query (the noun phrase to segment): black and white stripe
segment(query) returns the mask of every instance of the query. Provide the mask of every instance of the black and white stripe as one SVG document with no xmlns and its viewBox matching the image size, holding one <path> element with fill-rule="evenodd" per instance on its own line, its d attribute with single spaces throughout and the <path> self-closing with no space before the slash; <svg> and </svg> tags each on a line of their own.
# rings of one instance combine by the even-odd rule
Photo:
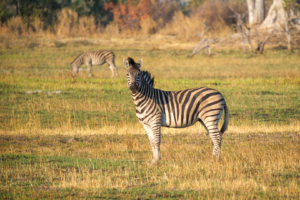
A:
<svg viewBox="0 0 300 200">
<path fill-rule="evenodd" d="M 204 87 L 173 92 L 160 90 L 153 87 L 154 81 L 149 72 L 140 70 L 142 63 L 142 59 L 137 63 L 131 58 L 123 59 L 124 65 L 127 69 L 127 86 L 130 88 L 133 101 L 136 106 L 136 116 L 139 121 L 144 127 L 148 135 L 153 152 L 153 157 L 152 164 L 157 164 L 160 159 L 161 127 L 179 128 L 191 126 L 198 121 L 202 123 L 208 132 L 213 142 L 214 147 L 213 154 L 218 160 L 220 158 L 221 138 L 222 134 L 226 131 L 228 124 L 229 112 L 224 98 L 221 93 L 213 89 Z M 225 110 L 225 116 L 224 123 L 220 131 L 218 129 L 218 123 L 221 117 L 223 110 Z"/>
<path fill-rule="evenodd" d="M 115 56 L 115 54 L 114 53 L 110 51 L 105 50 L 103 51 L 90 51 L 79 55 L 70 65 L 71 65 L 72 75 L 74 76 L 76 75 L 78 71 L 80 66 L 83 64 L 87 65 L 87 70 L 89 74 L 89 77 L 91 77 L 94 75 L 91 72 L 93 64 L 94 65 L 101 65 L 105 63 L 106 62 L 109 66 L 111 70 L 112 74 L 112 78 L 114 75 L 114 70 L 117 77 L 118 76 L 118 72 L 117 67 L 114 62 Z"/>
</svg>

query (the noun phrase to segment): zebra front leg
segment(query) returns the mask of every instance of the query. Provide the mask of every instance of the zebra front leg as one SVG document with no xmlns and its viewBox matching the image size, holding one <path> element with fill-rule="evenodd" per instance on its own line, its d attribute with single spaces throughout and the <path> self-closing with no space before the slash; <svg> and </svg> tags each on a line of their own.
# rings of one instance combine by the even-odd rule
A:
<svg viewBox="0 0 300 200">
<path fill-rule="evenodd" d="M 209 126 L 207 126 L 208 132 L 209 130 L 209 135 L 213 143 L 213 155 L 219 162 L 220 158 L 221 144 L 222 138 L 220 133 L 216 124 L 212 124 Z"/>
<path fill-rule="evenodd" d="M 151 124 L 151 126 L 144 124 L 144 129 L 145 129 L 149 139 L 151 147 L 152 147 L 153 154 L 153 158 L 151 162 L 152 165 L 156 165 L 158 164 L 160 159 L 161 159 L 160 148 L 161 137 L 160 135 L 161 129 L 160 125 Z"/>
<path fill-rule="evenodd" d="M 92 71 L 92 65 L 90 64 L 87 65 L 87 70 L 89 74 L 90 79 L 92 77 L 94 77 L 94 76 L 91 71 Z"/>
</svg>

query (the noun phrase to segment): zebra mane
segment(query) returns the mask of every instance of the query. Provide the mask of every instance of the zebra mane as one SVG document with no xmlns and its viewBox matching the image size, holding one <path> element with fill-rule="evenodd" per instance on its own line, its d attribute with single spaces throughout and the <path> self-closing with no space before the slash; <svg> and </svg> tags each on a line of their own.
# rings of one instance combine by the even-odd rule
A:
<svg viewBox="0 0 300 200">
<path fill-rule="evenodd" d="M 146 71 L 142 71 L 143 73 L 143 75 L 142 75 L 144 79 L 149 86 L 153 88 L 154 86 L 154 78 L 155 80 L 154 76 L 152 77 L 150 72 Z"/>
<path fill-rule="evenodd" d="M 77 60 L 81 58 L 84 53 L 83 53 L 79 55 L 73 60 L 73 61 L 70 65 L 72 66 L 76 61 L 77 63 Z"/>
</svg>

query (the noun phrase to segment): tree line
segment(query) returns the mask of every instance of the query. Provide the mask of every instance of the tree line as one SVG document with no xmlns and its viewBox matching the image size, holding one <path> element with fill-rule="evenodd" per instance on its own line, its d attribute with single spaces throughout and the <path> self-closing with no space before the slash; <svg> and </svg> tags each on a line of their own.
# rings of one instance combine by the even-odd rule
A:
<svg viewBox="0 0 300 200">
<path fill-rule="evenodd" d="M 44 29 L 46 29 L 50 26 L 52 26 L 57 22 L 58 18 L 58 14 L 61 10 L 65 8 L 69 8 L 76 12 L 80 16 L 93 16 L 98 26 L 104 26 L 108 23 L 113 20 L 113 14 L 108 10 L 104 10 L 104 3 L 108 2 L 112 2 L 117 3 L 117 0 L 110 1 L 106 0 L 0 0 L 0 16 L 1 24 L 5 24 L 10 18 L 20 16 L 27 25 L 28 30 L 32 22 L 37 18 L 44 23 Z"/>
<path fill-rule="evenodd" d="M 33 29 L 32 24 L 34 20 L 38 19 L 43 22 L 43 29 L 49 29 L 59 22 L 58 16 L 64 9 L 68 9 L 77 14 L 79 18 L 84 16 L 89 17 L 93 17 L 96 28 L 99 32 L 111 22 L 114 20 L 118 25 L 119 29 L 131 29 L 135 30 L 141 28 L 141 20 L 151 17 L 151 19 L 162 26 L 171 21 L 174 12 L 181 10 L 186 13 L 195 9 L 194 5 L 199 5 L 204 0 L 193 0 L 186 4 L 182 1 L 178 0 L 0 0 L 0 21 L 2 26 L 8 23 L 9 20 L 14 17 L 20 17 L 25 25 L 26 24 L 28 30 Z"/>
<path fill-rule="evenodd" d="M 273 2 L 279 2 L 279 4 L 290 5 L 299 8 L 299 4 L 300 0 L 266 0 L 268 6 L 265 6 L 265 0 L 161 0 L 57 0 L 0 0 L 0 29 L 4 27 L 12 33 L 18 32 L 20 34 L 35 32 L 40 32 L 46 30 L 56 34 L 67 35 L 78 32 L 82 34 L 87 34 L 96 32 L 101 33 L 105 28 L 112 29 L 116 32 L 129 31 L 141 31 L 146 34 L 150 34 L 158 32 L 163 29 L 165 33 L 181 35 L 194 34 L 205 30 L 206 33 L 220 33 L 222 29 L 228 32 L 226 29 L 230 29 L 234 31 L 238 31 L 238 21 L 242 20 L 251 26 L 262 23 L 264 21 L 267 10 Z M 115 25 L 109 28 L 109 24 Z M 232 16 L 241 16 L 239 18 Z"/>
</svg>

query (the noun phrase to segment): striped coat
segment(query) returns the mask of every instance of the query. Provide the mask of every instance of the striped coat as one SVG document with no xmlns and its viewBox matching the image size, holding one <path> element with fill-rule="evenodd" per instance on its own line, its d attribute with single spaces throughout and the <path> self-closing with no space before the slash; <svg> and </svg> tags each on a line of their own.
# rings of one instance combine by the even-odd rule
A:
<svg viewBox="0 0 300 200">
<path fill-rule="evenodd" d="M 112 73 L 112 78 L 114 75 L 114 71 L 115 73 L 115 75 L 118 76 L 118 72 L 117 67 L 114 62 L 115 58 L 115 54 L 114 53 L 110 51 L 105 50 L 103 51 L 89 51 L 81 54 L 70 64 L 72 72 L 72 75 L 75 76 L 79 70 L 79 67 L 83 64 L 87 65 L 87 70 L 89 74 L 89 77 L 92 77 L 93 75 L 91 71 L 92 71 L 92 66 L 95 65 L 101 65 L 105 63 L 105 62 L 108 64 L 110 68 Z"/>
<path fill-rule="evenodd" d="M 213 89 L 203 87 L 173 92 L 160 90 L 153 88 L 154 80 L 149 72 L 140 70 L 142 63 L 141 59 L 137 64 L 133 59 L 129 58 L 123 60 L 125 68 L 127 66 L 127 86 L 130 88 L 133 101 L 136 107 L 136 115 L 138 120 L 144 127 L 148 135 L 153 152 L 153 157 L 152 164 L 157 164 L 161 158 L 160 154 L 161 132 L 161 127 L 180 128 L 191 126 L 198 121 L 204 125 L 210 136 L 214 144 L 213 155 L 218 159 L 220 158 L 221 138 L 222 134 L 226 131 L 228 124 L 229 112 L 224 98 L 221 93 Z M 218 129 L 218 123 L 221 117 L 223 110 L 225 110 L 225 116 L 224 123 L 220 131 Z"/>
</svg>

